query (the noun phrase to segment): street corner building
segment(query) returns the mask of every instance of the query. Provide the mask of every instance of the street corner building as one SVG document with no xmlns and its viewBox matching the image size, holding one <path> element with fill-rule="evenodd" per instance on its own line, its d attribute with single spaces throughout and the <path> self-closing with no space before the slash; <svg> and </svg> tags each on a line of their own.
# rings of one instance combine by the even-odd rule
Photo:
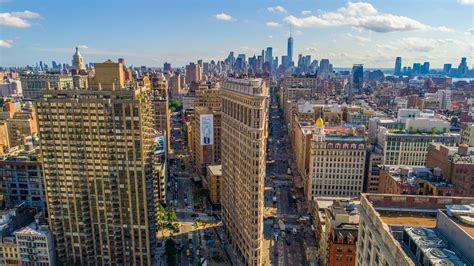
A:
<svg viewBox="0 0 474 266">
<path fill-rule="evenodd" d="M 269 99 L 268 88 L 264 80 L 260 79 L 236 78 L 230 78 L 223 82 L 221 89 L 222 98 L 222 200 L 223 221 L 228 239 L 236 256 L 236 264 L 241 265 L 262 265 L 263 220 L 264 204 L 264 183 L 266 156 L 267 121 L 268 103 Z"/>
</svg>

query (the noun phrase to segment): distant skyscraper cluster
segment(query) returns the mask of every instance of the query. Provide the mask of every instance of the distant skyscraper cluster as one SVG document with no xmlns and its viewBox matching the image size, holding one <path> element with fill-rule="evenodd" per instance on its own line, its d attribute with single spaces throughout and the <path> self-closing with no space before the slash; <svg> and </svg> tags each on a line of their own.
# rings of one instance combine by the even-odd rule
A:
<svg viewBox="0 0 474 266">
<path fill-rule="evenodd" d="M 413 63 L 412 67 L 408 66 L 404 66 L 402 69 L 402 57 L 396 57 L 394 70 L 393 74 L 397 76 L 404 75 L 410 76 L 413 75 L 439 74 L 442 74 L 453 77 L 464 77 L 473 75 L 473 70 L 469 70 L 467 63 L 467 57 L 462 57 L 458 68 L 452 68 L 452 64 L 444 64 L 443 68 L 441 72 L 438 71 L 434 72 L 430 69 L 430 62 L 424 62 L 423 64 L 419 63 Z"/>
</svg>

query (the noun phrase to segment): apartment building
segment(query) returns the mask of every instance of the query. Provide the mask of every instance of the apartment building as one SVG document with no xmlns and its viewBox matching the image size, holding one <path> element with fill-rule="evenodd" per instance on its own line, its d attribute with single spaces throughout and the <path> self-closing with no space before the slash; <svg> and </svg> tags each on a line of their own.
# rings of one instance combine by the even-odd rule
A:
<svg viewBox="0 0 474 266">
<path fill-rule="evenodd" d="M 378 193 L 385 194 L 398 194 L 421 195 L 444 196 L 454 196 L 454 188 L 453 184 L 445 180 L 441 173 L 441 169 L 437 167 L 433 169 L 424 167 L 392 166 L 386 166 L 381 167 L 380 180 L 378 189 Z"/>
<path fill-rule="evenodd" d="M 428 149 L 428 153 L 426 162 L 426 166 L 433 168 L 439 167 L 445 180 L 451 183 L 454 187 L 454 195 L 472 197 L 474 196 L 474 148 L 470 147 L 465 144 L 462 144 L 457 147 L 452 147 L 440 144 L 433 143 Z"/>
<path fill-rule="evenodd" d="M 153 155 L 153 148 L 156 144 L 153 116 L 151 93 L 149 88 L 139 86 L 135 83 L 124 84 L 121 64 L 107 62 L 95 65 L 96 75 L 93 80 L 96 85 L 85 90 L 45 90 L 42 98 L 35 101 L 38 117 L 38 123 L 41 142 L 46 199 L 49 212 L 49 221 L 57 252 L 57 257 L 60 262 L 70 261 L 81 264 L 128 264 L 151 265 L 154 257 L 156 239 L 155 207 L 159 198 L 154 192 L 155 177 Z"/>
<path fill-rule="evenodd" d="M 45 210 L 46 207 L 43 181 L 42 174 L 42 167 L 39 155 L 39 147 L 31 143 L 29 143 L 23 148 L 18 147 L 11 149 L 9 153 L 0 158 L 0 179 L 2 191 L 5 201 L 6 208 L 11 208 L 23 202 L 26 206 L 40 210 Z"/>
<path fill-rule="evenodd" d="M 74 89 L 74 84 L 72 76 L 64 75 L 42 75 L 29 75 L 21 76 L 21 84 L 24 98 L 30 99 L 34 100 L 40 98 L 43 90 L 50 89 Z"/>
</svg>

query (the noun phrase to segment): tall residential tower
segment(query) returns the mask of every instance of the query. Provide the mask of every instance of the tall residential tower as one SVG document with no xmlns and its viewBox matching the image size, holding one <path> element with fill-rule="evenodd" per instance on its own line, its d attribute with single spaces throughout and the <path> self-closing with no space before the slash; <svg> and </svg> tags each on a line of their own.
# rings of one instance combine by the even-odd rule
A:
<svg viewBox="0 0 474 266">
<path fill-rule="evenodd" d="M 261 79 L 242 79 L 230 78 L 222 84 L 222 177 L 223 181 L 221 194 L 226 195 L 221 198 L 223 219 L 226 234 L 239 261 L 237 265 L 262 265 L 263 220 L 264 204 L 264 185 L 267 130 L 268 88 L 265 82 Z"/>
<path fill-rule="evenodd" d="M 120 67 L 119 63 L 108 62 L 96 65 L 96 81 L 103 81 L 96 87 L 81 90 L 75 89 L 48 89 L 43 92 L 43 97 L 35 101 L 38 114 L 38 122 L 43 162 L 44 182 L 50 227 L 54 237 L 58 261 L 85 265 L 152 265 L 156 235 L 154 206 L 156 201 L 153 191 L 153 149 L 155 138 L 153 127 L 153 114 L 150 88 L 129 83 L 119 87 L 120 81 L 106 85 L 106 81 L 118 81 L 121 77 L 112 75 L 120 72 L 108 71 Z"/>
</svg>

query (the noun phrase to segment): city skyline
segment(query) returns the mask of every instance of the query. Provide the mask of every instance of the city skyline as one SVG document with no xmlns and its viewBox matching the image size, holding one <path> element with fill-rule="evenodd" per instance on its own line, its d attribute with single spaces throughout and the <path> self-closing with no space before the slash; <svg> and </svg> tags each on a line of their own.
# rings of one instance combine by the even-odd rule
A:
<svg viewBox="0 0 474 266">
<path fill-rule="evenodd" d="M 308 54 L 316 59 L 329 58 L 335 67 L 350 67 L 354 64 L 360 63 L 369 68 L 374 67 L 392 68 L 396 55 L 403 58 L 403 65 L 410 65 L 416 62 L 430 61 L 432 68 L 442 68 L 444 63 L 457 64 L 461 57 L 467 57 L 468 64 L 473 65 L 473 26 L 466 18 L 472 17 L 472 1 L 453 0 L 436 3 L 421 1 L 405 5 L 378 1 L 362 2 L 332 1 L 328 3 L 320 1 L 267 1 L 255 4 L 222 3 L 215 1 L 199 1 L 189 9 L 182 3 L 155 3 L 143 1 L 132 6 L 110 5 L 110 1 L 96 2 L 92 8 L 88 1 L 76 2 L 72 4 L 78 13 L 86 15 L 87 19 L 71 20 L 65 7 L 52 1 L 45 3 L 30 3 L 26 1 L 2 1 L 0 17 L 1 36 L 0 41 L 0 67 L 32 65 L 41 60 L 50 64 L 50 60 L 71 64 L 71 52 L 78 45 L 87 63 L 104 61 L 109 58 L 113 60 L 123 56 L 128 64 L 153 66 L 162 66 L 164 62 L 170 62 L 175 68 L 200 59 L 205 61 L 224 59 L 230 51 L 251 56 L 268 47 L 273 47 L 273 56 L 286 55 L 286 46 L 291 24 L 294 40 L 293 62 L 298 54 Z M 126 14 L 140 14 L 141 19 L 135 21 L 126 19 Z M 432 8 L 424 8 L 427 4 Z"/>
</svg>

